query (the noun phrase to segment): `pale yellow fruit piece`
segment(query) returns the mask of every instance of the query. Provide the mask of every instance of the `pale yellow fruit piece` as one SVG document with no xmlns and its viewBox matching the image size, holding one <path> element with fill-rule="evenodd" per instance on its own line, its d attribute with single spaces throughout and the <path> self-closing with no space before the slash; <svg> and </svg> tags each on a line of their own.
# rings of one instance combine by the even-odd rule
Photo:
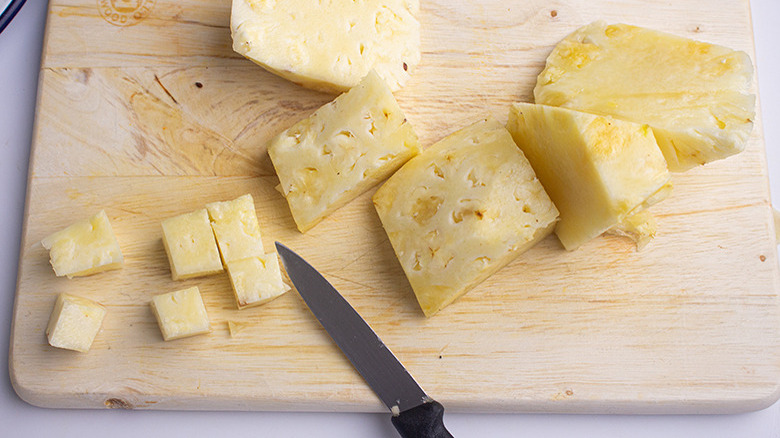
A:
<svg viewBox="0 0 780 438">
<path fill-rule="evenodd" d="M 565 107 L 650 125 L 671 171 L 681 171 L 735 154 L 743 150 L 750 134 L 755 116 L 755 95 L 750 92 L 753 74 L 752 59 L 744 52 L 629 25 L 596 22 L 576 30 L 560 42 L 548 57 L 544 71 L 539 76 L 534 91 L 535 103 Z"/>
<path fill-rule="evenodd" d="M 275 253 L 271 253 L 261 256 L 253 257 L 227 262 L 227 268 L 238 308 L 242 309 L 266 303 L 282 295 L 291 288 L 283 282 L 279 263 Z"/>
<path fill-rule="evenodd" d="M 485 119 L 453 133 L 412 159 L 390 178 L 374 195 L 373 201 L 387 235 L 425 315 L 433 315 L 501 268 L 552 231 L 558 212 L 535 175 L 530 165 L 505 128 L 494 119 Z"/>
<path fill-rule="evenodd" d="M 309 88 L 325 91 L 345 91 L 354 86 L 373 68 L 394 91 L 402 87 L 420 60 L 420 25 L 416 17 L 419 10 L 419 0 L 342 0 L 313 2 L 309 0 L 233 0 L 230 25 L 234 51 L 255 62 L 270 72 Z"/>
<path fill-rule="evenodd" d="M 257 217 L 253 200 L 249 193 L 233 200 L 211 203 L 206 205 L 223 263 L 253 256 L 259 256 L 264 254 L 259 223 Z"/>
<path fill-rule="evenodd" d="M 561 108 L 523 103 L 516 103 L 511 106 L 507 128 L 532 165 L 539 179 L 560 212 L 560 218 L 555 231 L 565 248 L 573 250 L 653 204 L 665 198 L 671 190 L 670 176 L 664 159 L 648 126 Z"/>
<path fill-rule="evenodd" d="M 105 211 L 101 211 L 89 219 L 77 222 L 61 231 L 54 233 L 42 240 L 42 246 L 50 251 L 50 262 L 57 276 L 66 276 L 70 278 L 77 276 L 84 276 L 107 270 L 122 268 L 123 262 L 123 257 L 117 240 Z"/>
<path fill-rule="evenodd" d="M 198 286 L 154 296 L 150 304 L 156 318 L 164 340 L 168 341 L 208 333 L 210 329 L 209 319 Z"/>
<path fill-rule="evenodd" d="M 214 274 L 223 271 L 223 268 L 215 238 L 206 209 L 201 209 L 194 212 L 181 215 L 167 219 L 162 222 L 163 241 L 170 263 L 173 281 Z"/>
<path fill-rule="evenodd" d="M 106 313 L 105 307 L 98 303 L 88 299 L 64 293 L 59 293 L 46 330 L 49 344 L 54 347 L 82 352 L 86 352 L 90 349 L 94 339 L 99 331 Z"/>
<path fill-rule="evenodd" d="M 229 334 L 231 338 L 234 338 L 243 331 L 251 325 L 246 322 L 228 320 L 227 323 Z"/>
<path fill-rule="evenodd" d="M 636 243 L 636 247 L 638 251 L 644 249 L 649 242 L 655 237 L 657 230 L 657 222 L 654 216 L 647 210 L 642 210 L 631 216 L 625 218 L 623 222 L 617 224 L 607 231 L 607 233 L 630 238 Z"/>
<path fill-rule="evenodd" d="M 384 81 L 372 72 L 367 75 L 359 85 L 319 109 L 310 117 L 299 122 L 273 139 L 268 147 L 268 151 L 281 183 L 282 190 L 299 230 L 304 233 L 331 213 L 390 175 L 420 150 L 418 138 Z"/>
</svg>

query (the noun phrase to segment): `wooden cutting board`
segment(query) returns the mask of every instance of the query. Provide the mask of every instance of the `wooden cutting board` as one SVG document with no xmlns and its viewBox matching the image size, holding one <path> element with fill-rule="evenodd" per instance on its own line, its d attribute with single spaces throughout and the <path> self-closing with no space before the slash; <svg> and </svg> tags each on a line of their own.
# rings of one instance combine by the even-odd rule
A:
<svg viewBox="0 0 780 438">
<path fill-rule="evenodd" d="M 625 238 L 601 237 L 574 252 L 566 252 L 552 235 L 432 319 L 423 317 L 370 202 L 372 191 L 355 200 L 303 236 L 295 228 L 264 147 L 270 138 L 334 97 L 304 89 L 268 73 L 231 51 L 228 0 L 51 0 L 42 68 L 11 342 L 10 367 L 13 384 L 20 396 L 32 404 L 53 407 L 354 411 L 385 411 L 381 404 L 320 327 L 294 291 L 262 307 L 237 311 L 226 274 L 174 283 L 161 241 L 160 220 L 247 193 L 253 194 L 268 249 L 278 239 L 298 251 L 331 280 L 404 363 L 428 393 L 454 412 L 734 412 L 763 408 L 778 399 L 780 375 L 780 283 L 760 116 L 744 153 L 674 177 L 674 195 L 652 209 L 659 219 L 659 236 L 641 253 Z M 535 80 L 552 46 L 577 27 L 598 19 L 641 25 L 754 53 L 748 1 L 563 0 L 483 1 L 423 0 L 421 13 L 423 61 L 398 99 L 425 146 L 490 113 L 505 122 L 511 101 L 530 101 Z M 108 212 L 126 259 L 124 269 L 71 280 L 55 277 L 40 239 L 103 208 Z M 49 347 L 43 334 L 57 294 L 61 291 L 92 298 L 108 306 L 108 315 L 90 353 L 81 354 Z M 164 343 L 148 303 L 152 295 L 192 286 L 202 288 L 213 331 L 204 336 Z M 231 320 L 243 329 L 232 338 L 227 329 Z"/>
</svg>

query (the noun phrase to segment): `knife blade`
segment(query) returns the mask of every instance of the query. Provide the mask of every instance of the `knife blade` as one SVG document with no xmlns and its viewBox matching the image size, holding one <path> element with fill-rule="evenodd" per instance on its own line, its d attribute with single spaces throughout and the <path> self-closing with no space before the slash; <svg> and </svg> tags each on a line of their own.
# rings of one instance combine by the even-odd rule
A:
<svg viewBox="0 0 780 438">
<path fill-rule="evenodd" d="M 395 356 L 357 312 L 329 282 L 313 267 L 301 257 L 281 243 L 276 242 L 277 251 L 294 286 L 316 318 L 371 388 L 392 413 L 391 421 L 403 438 L 453 438 L 443 424 L 443 406 L 428 396 Z"/>
</svg>

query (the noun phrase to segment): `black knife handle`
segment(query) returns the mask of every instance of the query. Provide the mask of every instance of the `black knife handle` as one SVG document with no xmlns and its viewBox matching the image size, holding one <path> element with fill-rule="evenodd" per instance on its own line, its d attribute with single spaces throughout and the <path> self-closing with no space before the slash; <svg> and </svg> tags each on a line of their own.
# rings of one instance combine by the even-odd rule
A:
<svg viewBox="0 0 780 438">
<path fill-rule="evenodd" d="M 392 423 L 403 438 L 453 438 L 444 425 L 443 421 L 444 407 L 433 399 L 416 407 L 402 412 L 398 415 L 391 418 Z"/>
</svg>

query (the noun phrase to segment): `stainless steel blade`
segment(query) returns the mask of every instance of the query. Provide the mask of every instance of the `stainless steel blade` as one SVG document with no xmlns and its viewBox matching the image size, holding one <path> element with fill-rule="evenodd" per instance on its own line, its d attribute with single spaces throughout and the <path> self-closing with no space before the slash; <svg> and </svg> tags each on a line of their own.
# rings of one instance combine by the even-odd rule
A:
<svg viewBox="0 0 780 438">
<path fill-rule="evenodd" d="M 394 414 L 416 407 L 430 400 L 425 393 L 394 355 L 356 311 L 322 275 L 302 258 L 285 246 L 276 241 L 276 247 L 287 272 L 295 287 L 312 312 L 349 360 L 380 399 Z"/>
</svg>

